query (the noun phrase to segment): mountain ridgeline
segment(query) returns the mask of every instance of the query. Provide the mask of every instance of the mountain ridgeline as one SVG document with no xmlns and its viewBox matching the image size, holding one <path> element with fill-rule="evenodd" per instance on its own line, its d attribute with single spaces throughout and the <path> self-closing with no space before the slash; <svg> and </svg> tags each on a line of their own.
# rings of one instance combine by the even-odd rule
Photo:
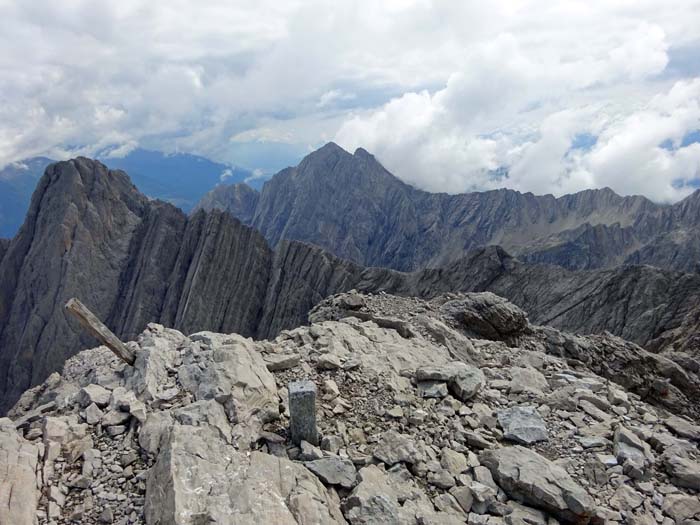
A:
<svg viewBox="0 0 700 525">
<path fill-rule="evenodd" d="M 66 317 L 63 306 L 71 297 L 78 297 L 123 340 L 134 339 L 151 321 L 189 333 L 206 330 L 265 339 L 306 322 L 309 310 L 326 296 L 353 289 L 369 293 L 383 292 L 428 298 L 447 292 L 493 291 L 525 309 L 534 323 L 580 333 L 610 332 L 659 351 L 682 343 L 684 350 L 700 355 L 700 343 L 692 336 L 700 314 L 700 275 L 643 266 L 620 267 L 590 271 L 574 271 L 558 266 L 520 262 L 498 246 L 476 248 L 440 268 L 428 268 L 410 273 L 354 263 L 309 244 L 277 238 L 272 249 L 262 234 L 222 210 L 198 211 L 189 217 L 173 205 L 147 198 L 136 189 L 124 172 L 109 170 L 98 161 L 82 158 L 50 165 L 36 188 L 26 220 L 14 240 L 0 242 L 0 412 L 6 412 L 25 389 L 42 381 L 79 350 L 95 343 Z M 260 211 L 266 196 L 238 187 L 238 202 Z M 330 239 L 347 239 L 347 235 L 320 220 Z M 419 220 L 414 209 L 395 219 L 395 224 Z M 270 184 L 288 183 L 296 176 L 293 170 L 275 178 Z M 357 210 L 358 220 L 369 213 L 384 214 L 370 205 Z M 342 207 L 343 198 L 337 195 L 338 220 L 351 211 Z M 398 236 L 387 235 L 380 243 L 394 243 L 401 249 Z M 377 182 L 387 181 L 399 188 L 409 188 L 392 178 L 383 176 Z M 632 207 L 649 206 L 637 198 L 625 201 Z M 359 185 L 348 179 L 343 186 L 353 193 Z M 329 179 L 320 171 L 316 173 L 320 186 Z M 282 202 L 267 202 L 266 207 L 285 206 Z"/>
<path fill-rule="evenodd" d="M 362 148 L 351 154 L 330 143 L 308 156 L 296 167 L 284 170 L 267 182 L 259 194 L 243 185 L 216 188 L 201 200 L 196 209 L 224 209 L 261 232 L 273 246 L 285 239 L 314 243 L 338 256 L 366 266 L 378 266 L 407 271 L 440 266 L 459 259 L 472 249 L 496 244 L 523 261 L 551 263 L 571 269 L 609 268 L 622 264 L 647 264 L 684 271 L 697 271 L 700 258 L 700 190 L 673 206 L 656 204 L 641 196 L 621 197 L 609 189 L 589 190 L 557 198 L 551 195 L 539 196 L 506 189 L 453 195 L 430 193 L 413 188 L 392 175 L 370 154 Z"/>
</svg>

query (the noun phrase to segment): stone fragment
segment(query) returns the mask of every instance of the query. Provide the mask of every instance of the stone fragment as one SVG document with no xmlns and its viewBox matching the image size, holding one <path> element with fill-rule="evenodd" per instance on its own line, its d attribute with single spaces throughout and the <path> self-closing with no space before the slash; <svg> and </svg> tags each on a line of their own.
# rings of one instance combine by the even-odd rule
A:
<svg viewBox="0 0 700 525">
<path fill-rule="evenodd" d="M 85 419 L 87 423 L 91 425 L 95 425 L 100 422 L 104 414 L 102 410 L 94 403 L 92 403 L 85 409 Z"/>
<path fill-rule="evenodd" d="M 453 476 L 457 476 L 463 472 L 464 472 L 468 469 L 467 458 L 462 454 L 446 447 L 441 450 L 440 464 L 445 469 Z"/>
<path fill-rule="evenodd" d="M 550 389 L 546 378 L 541 372 L 529 367 L 514 367 L 510 369 L 511 374 L 510 391 L 514 393 L 530 392 L 538 394 Z"/>
<path fill-rule="evenodd" d="M 266 366 L 269 371 L 273 372 L 285 370 L 293 368 L 299 365 L 300 361 L 300 355 L 296 353 L 276 353 L 272 354 L 265 354 L 263 358 Z"/>
<path fill-rule="evenodd" d="M 350 490 L 355 484 L 356 470 L 354 464 L 348 459 L 341 458 L 337 456 L 329 456 L 304 463 L 306 467 L 317 476 L 326 484 L 331 485 L 337 485 Z"/>
<path fill-rule="evenodd" d="M 531 406 L 517 406 L 499 411 L 497 414 L 498 421 L 504 432 L 504 438 L 519 443 L 528 445 L 540 441 L 544 441 L 548 439 L 548 433 L 544 421 L 535 408 Z"/>
<path fill-rule="evenodd" d="M 446 382 L 432 381 L 423 381 L 418 383 L 417 387 L 418 391 L 418 395 L 422 398 L 442 398 L 448 395 L 448 390 Z"/>
<path fill-rule="evenodd" d="M 665 425 L 678 435 L 685 438 L 697 441 L 700 441 L 700 427 L 683 418 L 676 416 L 672 416 L 664 420 Z"/>
<path fill-rule="evenodd" d="M 102 425 L 105 426 L 121 425 L 127 422 L 131 416 L 129 412 L 123 412 L 119 410 L 111 410 L 104 415 L 101 420 Z"/>
<path fill-rule="evenodd" d="M 683 523 L 687 520 L 695 518 L 700 518 L 700 500 L 697 496 L 693 496 L 682 494 L 670 494 L 664 497 L 662 508 L 663 513 L 673 519 L 677 523 Z"/>
<path fill-rule="evenodd" d="M 381 469 L 374 465 L 370 465 L 361 469 L 358 473 L 359 482 L 348 497 L 344 506 L 344 514 L 351 525 L 377 524 L 398 525 L 412 522 L 404 518 L 396 493 L 390 482 L 389 477 Z"/>
<path fill-rule="evenodd" d="M 623 484 L 616 489 L 615 493 L 610 500 L 610 505 L 617 510 L 629 512 L 633 511 L 639 508 L 644 501 L 644 497 L 631 487 L 627 485 Z"/>
<path fill-rule="evenodd" d="M 700 463 L 674 454 L 671 454 L 664 458 L 664 465 L 668 474 L 672 477 L 672 481 L 675 485 L 696 490 L 700 490 Z"/>
<path fill-rule="evenodd" d="M 383 433 L 373 453 L 375 457 L 390 466 L 400 462 L 413 464 L 420 460 L 420 456 L 414 442 L 409 436 L 398 433 L 394 430 Z"/>
<path fill-rule="evenodd" d="M 80 389 L 77 396 L 77 400 L 81 407 L 85 408 L 86 407 L 93 403 L 102 408 L 106 407 L 109 404 L 111 396 L 111 392 L 100 385 L 94 384 L 90 384 Z"/>
<path fill-rule="evenodd" d="M 319 370 L 336 370 L 342 366 L 341 362 L 337 355 L 330 353 L 325 353 L 320 355 L 317 361 L 316 366 Z"/>
<path fill-rule="evenodd" d="M 485 383 L 485 377 L 483 373 L 480 369 L 473 366 L 467 366 L 467 368 L 461 371 L 455 376 L 450 379 L 449 384 L 449 389 L 454 396 L 464 402 L 473 398 L 481 389 Z"/>
<path fill-rule="evenodd" d="M 456 500 L 464 512 L 470 512 L 474 499 L 471 491 L 468 487 L 464 486 L 455 486 L 450 489 L 449 492 Z"/>
<path fill-rule="evenodd" d="M 623 466 L 623 472 L 634 479 L 644 479 L 647 475 L 650 467 L 654 461 L 654 457 L 648 444 L 644 442 L 632 431 L 622 425 L 618 425 L 614 435 L 613 445 L 613 450 L 619 464 Z"/>
<path fill-rule="evenodd" d="M 302 440 L 300 444 L 300 452 L 299 459 L 303 461 L 311 461 L 319 459 L 323 457 L 323 453 L 322 450 L 306 441 Z"/>
</svg>

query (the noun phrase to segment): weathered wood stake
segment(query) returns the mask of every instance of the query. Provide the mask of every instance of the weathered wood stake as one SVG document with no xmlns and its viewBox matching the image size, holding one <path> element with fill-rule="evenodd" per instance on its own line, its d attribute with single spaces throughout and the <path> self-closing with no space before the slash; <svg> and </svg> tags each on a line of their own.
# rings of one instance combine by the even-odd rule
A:
<svg viewBox="0 0 700 525">
<path fill-rule="evenodd" d="M 314 445 L 318 445 L 318 435 L 316 423 L 316 387 L 313 381 L 302 381 L 292 382 L 288 384 L 290 416 L 290 429 L 291 439 L 294 444 L 299 445 L 303 440 Z"/>
<path fill-rule="evenodd" d="M 66 310 L 77 319 L 85 330 L 92 335 L 102 344 L 107 347 L 118 357 L 129 365 L 133 365 L 135 361 L 135 353 L 130 349 L 112 332 L 82 303 L 76 298 L 72 298 L 65 305 Z"/>
</svg>

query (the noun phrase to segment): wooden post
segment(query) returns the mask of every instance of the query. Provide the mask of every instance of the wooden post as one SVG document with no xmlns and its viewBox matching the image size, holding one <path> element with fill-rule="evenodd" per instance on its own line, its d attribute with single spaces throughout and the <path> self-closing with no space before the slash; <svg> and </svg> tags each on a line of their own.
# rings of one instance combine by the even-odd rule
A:
<svg viewBox="0 0 700 525">
<path fill-rule="evenodd" d="M 66 303 L 65 307 L 68 312 L 77 319 L 85 330 L 92 335 L 102 344 L 107 347 L 118 357 L 129 365 L 133 365 L 135 361 L 135 353 L 129 348 L 112 332 L 82 303 L 76 298 L 72 298 Z"/>
</svg>

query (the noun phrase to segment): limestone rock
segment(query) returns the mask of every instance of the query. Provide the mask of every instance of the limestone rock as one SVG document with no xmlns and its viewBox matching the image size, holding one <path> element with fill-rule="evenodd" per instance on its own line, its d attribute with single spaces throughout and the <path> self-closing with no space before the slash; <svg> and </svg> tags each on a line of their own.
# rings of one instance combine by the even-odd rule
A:
<svg viewBox="0 0 700 525">
<path fill-rule="evenodd" d="M 171 523 L 175 525 L 210 522 L 229 523 L 233 525 L 253 525 L 313 523 L 341 524 L 346 523 L 337 503 L 316 477 L 302 466 L 280 458 L 258 452 L 247 454 L 240 453 L 206 428 L 194 428 L 175 425 L 159 455 L 156 463 L 149 475 L 147 483 L 145 514 L 148 523 Z M 188 472 L 188 476 L 181 476 L 179 472 Z"/>
<path fill-rule="evenodd" d="M 34 445 L 24 440 L 15 430 L 14 422 L 6 418 L 0 418 L 0 523 L 16 525 L 35 525 L 35 514 L 40 495 L 36 473 L 39 460 L 39 449 Z"/>
<path fill-rule="evenodd" d="M 319 477 L 325 484 L 333 485 L 337 485 L 350 490 L 356 484 L 355 477 L 357 472 L 351 460 L 343 459 L 336 456 L 330 456 L 306 462 L 304 466 Z"/>
<path fill-rule="evenodd" d="M 497 413 L 498 421 L 504 431 L 504 437 L 509 440 L 528 445 L 540 441 L 544 441 L 548 439 L 548 433 L 544 421 L 535 408 L 531 406 L 518 406 L 502 410 Z"/>
<path fill-rule="evenodd" d="M 513 446 L 483 452 L 479 457 L 480 462 L 489 469 L 496 483 L 512 497 L 551 513 L 560 520 L 576 523 L 588 523 L 595 510 L 594 502 L 587 492 L 570 477 L 565 470 L 533 451 L 521 446 Z"/>
<path fill-rule="evenodd" d="M 407 463 L 415 463 L 421 458 L 415 444 L 410 437 L 398 433 L 394 431 L 388 431 L 383 434 L 373 452 L 374 456 L 383 462 L 390 466 L 400 462 Z"/>
<path fill-rule="evenodd" d="M 78 400 L 82 407 L 87 407 L 93 403 L 98 406 L 96 407 L 103 408 L 109 404 L 111 396 L 111 392 L 99 385 L 92 384 L 84 387 L 78 392 Z"/>
</svg>

